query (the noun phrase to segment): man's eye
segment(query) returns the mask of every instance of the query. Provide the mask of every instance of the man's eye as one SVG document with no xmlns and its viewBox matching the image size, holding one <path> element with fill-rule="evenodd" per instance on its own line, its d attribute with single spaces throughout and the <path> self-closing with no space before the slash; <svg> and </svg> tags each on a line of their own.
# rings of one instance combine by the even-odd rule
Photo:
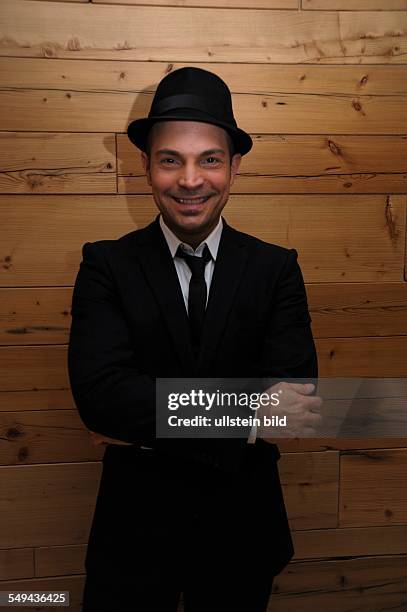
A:
<svg viewBox="0 0 407 612">
<path fill-rule="evenodd" d="M 174 159 L 172 158 L 167 158 L 160 160 L 163 162 L 171 161 L 174 161 Z"/>
<path fill-rule="evenodd" d="M 211 157 L 206 158 L 206 161 L 210 160 L 214 160 L 215 162 L 219 162 L 220 160 L 220 159 L 215 157 L 209 156 Z"/>
</svg>

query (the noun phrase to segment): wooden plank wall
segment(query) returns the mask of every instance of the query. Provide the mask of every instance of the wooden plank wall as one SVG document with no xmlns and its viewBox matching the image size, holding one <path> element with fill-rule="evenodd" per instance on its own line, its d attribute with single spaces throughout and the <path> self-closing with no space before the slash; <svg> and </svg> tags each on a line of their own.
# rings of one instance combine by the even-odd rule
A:
<svg viewBox="0 0 407 612">
<path fill-rule="evenodd" d="M 232 225 L 267 240 L 298 249 L 305 279 L 322 376 L 406 377 L 407 371 L 406 195 L 407 182 L 407 0 L 177 0 L 1 0 L 0 15 L 0 589 L 62 589 L 71 591 L 71 609 L 79 612 L 84 578 L 83 559 L 100 476 L 102 451 L 92 446 L 77 413 L 69 390 L 66 362 L 72 288 L 85 241 L 116 237 L 148 223 L 156 213 L 136 148 L 131 147 L 124 133 L 130 119 L 147 114 L 158 81 L 170 71 L 189 64 L 213 70 L 231 86 L 237 123 L 252 134 L 255 148 L 243 161 L 224 215 Z M 275 581 L 273 611 L 360 610 L 407 609 L 407 439 L 373 439 L 282 441 L 280 471 L 296 548 L 295 559 Z"/>
</svg>

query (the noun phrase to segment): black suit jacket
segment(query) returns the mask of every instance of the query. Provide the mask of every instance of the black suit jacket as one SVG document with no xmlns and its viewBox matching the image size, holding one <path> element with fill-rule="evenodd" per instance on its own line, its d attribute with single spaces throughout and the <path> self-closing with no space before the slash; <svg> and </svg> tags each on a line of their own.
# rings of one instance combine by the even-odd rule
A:
<svg viewBox="0 0 407 612">
<path fill-rule="evenodd" d="M 232 472 L 238 470 L 246 439 L 210 440 L 170 440 L 155 438 L 155 377 L 217 377 L 265 379 L 269 377 L 284 378 L 317 377 L 317 361 L 302 273 L 297 262 L 297 251 L 265 242 L 229 227 L 225 219 L 210 290 L 199 355 L 194 362 L 187 315 L 175 267 L 157 217 L 148 227 L 128 233 L 117 240 L 102 240 L 83 245 L 83 258 L 75 283 L 72 302 L 72 321 L 69 344 L 68 365 L 71 388 L 81 419 L 89 430 L 128 442 L 140 441 L 148 446 L 155 446 L 158 452 L 182 455 L 191 460 L 210 464 Z M 276 459 L 280 456 L 277 446 L 273 445 Z"/>
<path fill-rule="evenodd" d="M 81 419 L 89 430 L 129 442 L 141 441 L 155 447 L 154 458 L 164 468 L 173 455 L 176 473 L 184 466 L 186 476 L 208 470 L 210 480 L 217 473 L 222 480 L 246 482 L 245 469 L 248 447 L 246 439 L 155 439 L 155 377 L 250 378 L 267 388 L 267 378 L 317 378 L 317 363 L 304 284 L 295 249 L 288 249 L 261 241 L 224 224 L 210 290 L 199 356 L 194 360 L 187 315 L 175 266 L 157 218 L 149 226 L 129 233 L 116 240 L 103 240 L 83 245 L 83 258 L 75 283 L 72 302 L 72 320 L 68 356 L 68 366 L 72 391 Z M 125 548 L 130 535 L 147 538 L 146 547 L 158 528 L 154 512 L 149 525 L 148 504 L 162 504 L 162 492 L 156 498 L 155 481 L 150 483 L 149 460 L 134 446 L 108 445 L 103 458 L 104 467 L 88 545 L 85 565 L 88 571 L 97 568 L 104 571 L 120 558 L 134 567 L 134 551 L 131 544 Z M 255 449 L 261 477 L 254 491 L 247 490 L 232 509 L 234 525 L 246 525 L 244 543 L 249 556 L 255 551 L 270 551 L 266 570 L 272 575 L 280 573 L 292 557 L 294 551 L 276 463 L 281 455 L 276 445 L 257 440 Z M 145 484 L 146 509 L 133 498 L 135 477 Z M 258 517 L 262 538 L 247 542 L 247 529 L 254 530 L 253 517 Z M 189 493 L 178 490 L 170 493 L 167 510 Z M 181 473 L 177 487 L 185 486 Z M 146 474 L 134 474 L 145 467 Z M 169 531 L 174 530 L 170 520 Z"/>
</svg>

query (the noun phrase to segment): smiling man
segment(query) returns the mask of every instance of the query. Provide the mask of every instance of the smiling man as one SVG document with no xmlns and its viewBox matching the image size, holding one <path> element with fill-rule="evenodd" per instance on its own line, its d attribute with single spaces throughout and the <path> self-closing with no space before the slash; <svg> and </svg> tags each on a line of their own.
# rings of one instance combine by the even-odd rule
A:
<svg viewBox="0 0 407 612">
<path fill-rule="evenodd" d="M 159 214 L 151 224 L 117 239 L 86 243 L 73 294 L 68 363 L 72 391 L 81 419 L 98 441 L 106 441 L 102 475 L 87 550 L 83 612 L 176 612 L 183 591 L 185 612 L 266 612 L 274 576 L 283 570 L 294 554 L 277 465 L 280 454 L 276 445 L 266 442 L 255 428 L 247 428 L 243 437 L 230 439 L 167 439 L 156 436 L 156 379 L 204 377 L 218 379 L 317 378 L 317 363 L 304 284 L 295 249 L 269 244 L 230 227 L 221 215 L 243 156 L 252 148 L 252 138 L 235 124 L 229 87 L 214 73 L 189 66 L 169 73 L 158 85 L 148 117 L 132 121 L 127 132 L 132 143 L 140 149 L 142 162 Z M 317 416 L 311 412 L 319 403 L 309 386 L 299 384 L 292 386 L 292 407 L 302 425 L 314 426 Z"/>
<path fill-rule="evenodd" d="M 146 153 L 141 153 L 144 168 L 156 204 L 161 213 L 164 222 L 170 230 L 176 234 L 180 240 L 194 247 L 198 246 L 215 228 L 220 222 L 220 215 L 228 199 L 230 187 L 233 183 L 242 157 L 240 153 L 234 153 L 233 141 L 225 130 L 209 123 L 186 121 L 167 121 L 154 124 L 149 133 Z"/>
</svg>

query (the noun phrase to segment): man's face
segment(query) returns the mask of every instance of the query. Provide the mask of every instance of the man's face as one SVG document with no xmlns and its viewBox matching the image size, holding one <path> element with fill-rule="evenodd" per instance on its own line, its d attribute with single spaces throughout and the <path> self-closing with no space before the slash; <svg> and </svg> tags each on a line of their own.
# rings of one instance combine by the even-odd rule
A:
<svg viewBox="0 0 407 612">
<path fill-rule="evenodd" d="M 226 132 L 215 125 L 192 121 L 163 121 L 155 124 L 152 129 L 150 161 L 146 153 L 141 153 L 143 166 L 156 204 L 169 228 L 182 240 L 196 247 L 214 228 L 228 199 L 230 189 L 241 161 L 241 154 L 234 154 L 231 165 Z"/>
</svg>

